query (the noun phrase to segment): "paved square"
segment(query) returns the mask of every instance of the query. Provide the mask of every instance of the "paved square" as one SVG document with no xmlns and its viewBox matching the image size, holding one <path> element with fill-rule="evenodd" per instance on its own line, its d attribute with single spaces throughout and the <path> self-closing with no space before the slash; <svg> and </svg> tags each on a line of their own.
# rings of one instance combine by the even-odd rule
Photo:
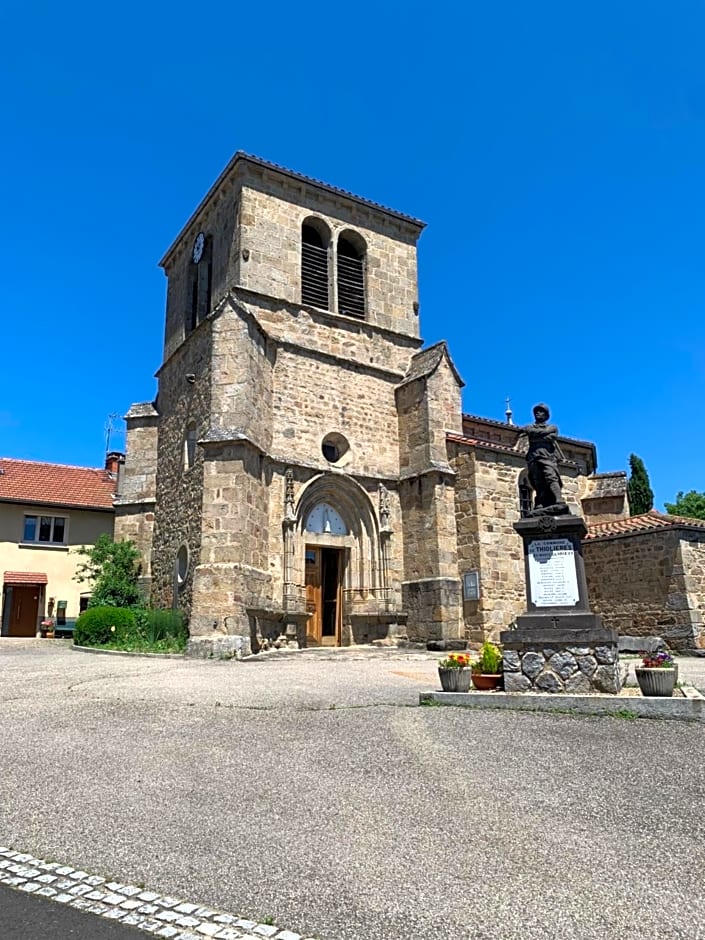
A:
<svg viewBox="0 0 705 940">
<path fill-rule="evenodd" d="M 436 655 L 390 651 L 322 651 L 244 662 L 200 662 L 80 654 L 60 644 L 5 644 L 0 644 L 0 700 L 3 718 L 3 759 L 0 772 L 0 843 L 124 884 L 190 900 L 325 940 L 494 937 L 659 938 L 697 936 L 705 919 L 702 879 L 705 845 L 702 726 L 673 722 L 487 712 L 417 706 L 419 690 L 437 687 Z M 703 661 L 681 660 L 681 674 L 703 689 Z"/>
</svg>

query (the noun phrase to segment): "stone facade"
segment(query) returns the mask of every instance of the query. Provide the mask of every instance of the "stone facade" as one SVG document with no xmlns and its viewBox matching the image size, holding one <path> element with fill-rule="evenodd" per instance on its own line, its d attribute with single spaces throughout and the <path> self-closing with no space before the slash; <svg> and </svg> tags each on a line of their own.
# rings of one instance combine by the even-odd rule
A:
<svg viewBox="0 0 705 940">
<path fill-rule="evenodd" d="M 116 535 L 134 539 L 145 557 L 145 581 L 154 604 L 180 607 L 187 613 L 194 645 L 209 651 L 242 651 L 270 642 L 329 643 L 496 639 L 525 608 L 522 544 L 512 527 L 526 508 L 526 469 L 517 447 L 520 427 L 462 414 L 460 378 L 444 342 L 421 349 L 415 250 L 422 222 L 244 154 L 234 156 L 161 261 L 168 280 L 164 350 L 155 402 L 133 406 L 128 415 L 128 451 L 116 507 Z M 564 492 L 573 512 L 584 514 L 588 523 L 627 516 L 625 474 L 596 474 L 596 450 L 590 442 L 562 438 Z M 303 302 L 305 277 L 315 279 L 321 303 Z M 315 229 L 314 267 L 303 247 Z M 360 303 L 348 309 L 351 277 Z"/>
<path fill-rule="evenodd" d="M 135 406 L 128 416 L 128 456 L 118 506 L 118 535 L 134 538 L 147 558 L 153 604 L 179 606 L 189 614 L 191 637 L 240 650 L 287 635 L 302 642 L 356 642 L 410 635 L 417 640 L 461 634 L 453 504 L 453 475 L 446 452 L 446 430 L 461 431 L 460 382 L 444 344 L 420 352 L 416 274 L 416 241 L 423 225 L 415 220 L 246 156 L 236 155 L 162 261 L 168 280 L 164 361 L 158 373 L 159 389 L 154 406 Z M 329 303 L 325 309 L 302 303 L 302 230 L 312 220 L 328 237 Z M 341 238 L 363 247 L 364 317 L 338 313 Z"/>
</svg>

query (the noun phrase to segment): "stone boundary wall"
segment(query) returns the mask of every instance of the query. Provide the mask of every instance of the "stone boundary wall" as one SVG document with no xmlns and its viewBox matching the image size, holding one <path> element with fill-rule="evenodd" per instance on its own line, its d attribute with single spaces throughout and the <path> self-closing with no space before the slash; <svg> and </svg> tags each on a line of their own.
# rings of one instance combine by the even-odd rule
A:
<svg viewBox="0 0 705 940">
<path fill-rule="evenodd" d="M 666 530 L 647 531 L 614 538 L 590 539 L 584 542 L 584 559 L 591 606 L 595 613 L 601 615 L 606 626 L 614 629 L 621 635 L 663 637 L 672 649 L 686 649 L 705 646 L 701 609 L 705 571 L 705 535 L 686 535 L 685 531 L 674 527 Z"/>
</svg>

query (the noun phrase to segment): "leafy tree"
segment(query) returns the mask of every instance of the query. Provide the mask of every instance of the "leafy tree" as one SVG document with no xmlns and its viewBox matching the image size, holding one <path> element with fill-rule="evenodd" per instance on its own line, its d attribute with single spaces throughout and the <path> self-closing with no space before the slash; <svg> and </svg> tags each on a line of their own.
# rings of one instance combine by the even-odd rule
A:
<svg viewBox="0 0 705 940">
<path fill-rule="evenodd" d="M 134 543 L 130 541 L 115 542 L 106 534 L 101 534 L 92 548 L 84 546 L 77 551 L 87 559 L 79 565 L 74 579 L 80 582 L 92 582 L 93 586 L 89 607 L 113 607 L 138 608 L 142 606 L 143 600 L 138 585 L 138 581 L 141 571 L 140 554 Z"/>
<path fill-rule="evenodd" d="M 650 485 L 648 473 L 642 460 L 636 454 L 631 454 L 629 459 L 630 467 L 630 477 L 627 485 L 627 489 L 631 515 L 640 515 L 653 509 L 654 495 Z"/>
<path fill-rule="evenodd" d="M 687 493 L 680 491 L 677 495 L 675 503 L 665 503 L 666 513 L 693 518 L 705 519 L 705 493 L 700 493 L 694 490 L 692 490 Z"/>
</svg>

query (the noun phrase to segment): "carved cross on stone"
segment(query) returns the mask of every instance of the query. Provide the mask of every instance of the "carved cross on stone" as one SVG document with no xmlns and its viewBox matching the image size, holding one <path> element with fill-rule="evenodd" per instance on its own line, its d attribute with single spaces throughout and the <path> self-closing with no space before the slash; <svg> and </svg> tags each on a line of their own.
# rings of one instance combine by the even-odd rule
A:
<svg viewBox="0 0 705 940">
<path fill-rule="evenodd" d="M 552 625 L 553 623 L 554 628 L 557 628 L 559 623 L 560 618 L 557 616 L 553 616 L 551 619 Z"/>
</svg>

